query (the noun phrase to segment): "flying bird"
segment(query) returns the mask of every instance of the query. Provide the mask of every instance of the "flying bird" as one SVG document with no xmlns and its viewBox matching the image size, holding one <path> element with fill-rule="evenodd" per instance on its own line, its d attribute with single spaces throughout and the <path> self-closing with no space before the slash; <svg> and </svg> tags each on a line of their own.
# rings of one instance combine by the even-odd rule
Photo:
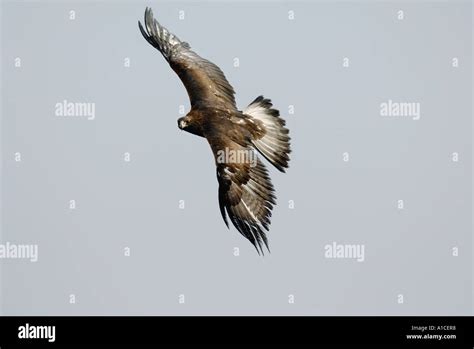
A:
<svg viewBox="0 0 474 349">
<path fill-rule="evenodd" d="M 234 90 L 219 67 L 208 60 L 201 57 L 193 51 L 188 43 L 181 40 L 156 21 L 150 8 L 146 8 L 144 19 L 144 26 L 138 21 L 139 28 L 144 38 L 161 53 L 185 86 L 190 100 L 191 108 L 187 115 L 178 119 L 178 128 L 195 135 L 206 138 L 214 155 L 218 182 L 218 198 L 220 211 L 225 223 L 229 229 L 228 217 L 239 232 L 253 244 L 259 254 L 264 252 L 263 245 L 269 251 L 268 240 L 266 234 L 269 229 L 271 214 L 276 201 L 275 192 L 267 168 L 257 155 L 257 151 L 282 173 L 288 167 L 290 148 L 289 130 L 285 126 L 285 121 L 269 99 L 259 96 L 242 111 L 237 109 Z"/>
</svg>

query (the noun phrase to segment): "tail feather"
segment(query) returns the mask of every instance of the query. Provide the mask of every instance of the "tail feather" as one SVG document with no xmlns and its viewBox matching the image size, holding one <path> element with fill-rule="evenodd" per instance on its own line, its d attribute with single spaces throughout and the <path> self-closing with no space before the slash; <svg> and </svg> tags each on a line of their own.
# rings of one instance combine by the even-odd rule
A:
<svg viewBox="0 0 474 349">
<path fill-rule="evenodd" d="M 290 143 L 289 130 L 285 127 L 286 121 L 281 118 L 278 110 L 272 108 L 272 104 L 270 100 L 263 97 L 264 96 L 259 96 L 243 111 L 243 113 L 261 122 L 264 129 L 264 133 L 262 137 L 253 140 L 252 142 L 256 149 L 275 167 L 282 172 L 285 172 L 285 168 L 288 168 L 289 154 L 291 152 Z"/>
</svg>

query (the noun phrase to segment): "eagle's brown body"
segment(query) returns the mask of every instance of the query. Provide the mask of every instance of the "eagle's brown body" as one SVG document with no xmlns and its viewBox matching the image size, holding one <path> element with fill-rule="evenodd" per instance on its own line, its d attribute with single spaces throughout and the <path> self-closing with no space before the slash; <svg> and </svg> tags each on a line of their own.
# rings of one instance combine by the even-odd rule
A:
<svg viewBox="0 0 474 349">
<path fill-rule="evenodd" d="M 250 121 L 242 112 L 238 111 L 222 110 L 214 108 L 200 107 L 194 108 L 182 119 L 187 123 L 186 131 L 202 137 L 211 138 L 217 140 L 224 135 L 237 142 L 242 145 L 248 145 L 250 141 L 253 137 L 261 137 L 265 132 L 261 122 L 258 120 Z"/>
<path fill-rule="evenodd" d="M 234 96 L 234 91 L 221 70 L 214 64 L 202 58 L 190 49 L 189 44 L 181 41 L 155 20 L 151 10 L 147 9 L 145 13 L 145 30 L 139 22 L 140 30 L 147 41 L 161 52 L 183 83 L 188 93 L 191 104 L 191 110 L 186 116 L 178 119 L 178 128 L 207 139 L 215 158 L 217 175 L 219 186 L 219 204 L 222 216 L 228 226 L 227 214 L 238 231 L 253 243 L 259 253 L 263 252 L 262 243 L 268 248 L 268 244 L 265 232 L 269 227 L 272 207 L 275 203 L 274 189 L 266 168 L 255 154 L 255 149 L 282 173 L 288 166 L 290 147 L 288 132 L 283 119 L 279 117 L 279 111 L 272 108 L 271 102 L 261 96 L 257 98 L 243 111 L 237 109 Z M 221 157 L 224 153 L 232 155 L 229 157 Z"/>
</svg>

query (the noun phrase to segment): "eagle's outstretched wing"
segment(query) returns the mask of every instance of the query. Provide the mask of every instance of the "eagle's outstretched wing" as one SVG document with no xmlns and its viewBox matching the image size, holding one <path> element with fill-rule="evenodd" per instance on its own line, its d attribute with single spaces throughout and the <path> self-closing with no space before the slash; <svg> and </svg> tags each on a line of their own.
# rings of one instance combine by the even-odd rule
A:
<svg viewBox="0 0 474 349">
<path fill-rule="evenodd" d="M 263 253 L 263 244 L 269 250 L 268 243 L 265 231 L 269 229 L 271 214 L 275 201 L 274 189 L 267 170 L 252 148 L 243 146 L 230 140 L 215 143 L 213 140 L 209 140 L 212 149 L 216 159 L 217 175 L 219 186 L 219 205 L 223 219 L 228 227 L 227 214 L 238 231 L 254 245 L 258 253 Z M 237 154 L 233 162 L 218 157 L 225 148 L 226 153 Z M 226 144 L 224 149 L 221 145 Z"/>
<path fill-rule="evenodd" d="M 219 67 L 207 60 L 202 58 L 190 49 L 189 44 L 181 40 L 162 26 L 155 20 L 151 9 L 147 8 L 145 12 L 145 28 L 138 22 L 141 33 L 150 44 L 161 52 L 172 68 L 180 78 L 184 85 L 188 93 L 192 107 L 202 105 L 204 106 L 221 107 L 228 110 L 236 110 L 234 94 L 234 90 Z"/>
</svg>

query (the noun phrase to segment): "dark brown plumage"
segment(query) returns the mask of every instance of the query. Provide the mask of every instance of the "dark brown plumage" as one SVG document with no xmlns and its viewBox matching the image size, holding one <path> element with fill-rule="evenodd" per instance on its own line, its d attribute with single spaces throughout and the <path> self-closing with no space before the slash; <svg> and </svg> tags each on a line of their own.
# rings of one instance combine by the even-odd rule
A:
<svg viewBox="0 0 474 349">
<path fill-rule="evenodd" d="M 234 96 L 234 90 L 219 67 L 207 60 L 202 58 L 190 49 L 189 44 L 180 40 L 154 19 L 151 9 L 147 8 L 145 12 L 145 27 L 139 22 L 140 31 L 146 40 L 154 47 L 159 50 L 182 81 L 190 98 L 191 110 L 186 116 L 178 119 L 178 128 L 207 139 L 215 158 L 219 186 L 218 195 L 221 214 L 228 227 L 227 215 L 240 233 L 252 243 L 260 254 L 263 250 L 264 244 L 268 250 L 268 242 L 265 231 L 269 229 L 271 212 L 275 203 L 274 189 L 266 167 L 256 155 L 255 149 L 282 173 L 288 168 L 290 145 L 289 131 L 285 126 L 285 122 L 279 115 L 279 111 L 272 108 L 272 102 L 262 96 L 258 97 L 242 112 L 237 109 Z"/>
</svg>

